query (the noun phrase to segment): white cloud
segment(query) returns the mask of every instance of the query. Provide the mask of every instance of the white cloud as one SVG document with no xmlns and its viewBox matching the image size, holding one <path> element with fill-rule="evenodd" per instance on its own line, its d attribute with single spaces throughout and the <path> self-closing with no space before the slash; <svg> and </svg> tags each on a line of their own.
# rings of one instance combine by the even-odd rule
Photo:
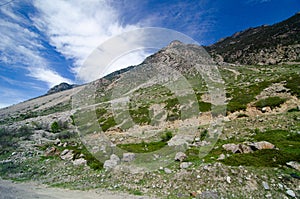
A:
<svg viewBox="0 0 300 199">
<path fill-rule="evenodd" d="M 65 1 L 59 0 L 42 0 L 44 1 L 34 0 L 34 5 L 40 13 L 36 16 L 32 16 L 32 19 L 39 30 L 45 33 L 48 37 L 51 45 L 55 46 L 57 51 L 64 55 L 67 58 L 75 60 L 73 71 L 77 74 L 79 72 L 83 63 L 96 47 L 111 37 L 130 30 L 135 29 L 139 26 L 135 25 L 124 25 L 119 23 L 118 13 L 107 1 L 91 0 L 84 1 L 80 0 Z M 85 77 L 80 79 L 86 81 L 91 81 L 101 76 L 101 74 L 95 74 L 95 71 L 88 70 Z M 131 56 L 128 60 L 133 60 L 126 63 L 128 65 L 136 64 L 136 60 L 140 60 L 145 58 L 143 53 L 138 53 Z M 95 78 L 88 78 L 92 75 Z"/>
<path fill-rule="evenodd" d="M 57 85 L 58 81 L 60 83 L 62 82 L 71 83 L 73 82 L 61 76 L 56 72 L 46 68 L 34 68 L 36 67 L 32 68 L 29 75 L 39 80 L 46 82 L 50 86 L 48 87 L 52 87 L 56 85 Z"/>
<path fill-rule="evenodd" d="M 1 8 L 0 12 L 2 16 L 0 20 L 1 39 L 0 46 L 0 62 L 1 62 L 12 68 L 21 68 L 28 71 L 24 73 L 36 79 L 46 82 L 49 87 L 61 83 L 61 81 L 71 82 L 71 81 L 63 77 L 56 72 L 48 65 L 48 61 L 41 55 L 40 51 L 45 50 L 45 48 L 42 44 L 40 37 L 40 35 L 30 29 L 31 25 L 30 21 L 21 15 L 17 15 L 15 11 L 18 5 L 12 3 Z M 46 75 L 49 78 L 45 78 Z"/>
</svg>

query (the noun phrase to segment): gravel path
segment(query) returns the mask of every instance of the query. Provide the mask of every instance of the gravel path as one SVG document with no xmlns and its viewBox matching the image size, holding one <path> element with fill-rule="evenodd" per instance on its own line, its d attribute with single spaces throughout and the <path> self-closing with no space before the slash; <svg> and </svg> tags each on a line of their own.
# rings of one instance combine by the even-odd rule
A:
<svg viewBox="0 0 300 199">
<path fill-rule="evenodd" d="M 10 181 L 0 179 L 0 199 L 58 199 L 114 199 L 150 199 L 150 197 L 144 196 L 137 196 L 131 195 L 124 193 L 116 193 L 98 189 L 97 190 L 85 191 L 71 190 L 55 188 L 50 188 L 44 185 L 40 185 L 33 183 L 14 183 Z"/>
</svg>

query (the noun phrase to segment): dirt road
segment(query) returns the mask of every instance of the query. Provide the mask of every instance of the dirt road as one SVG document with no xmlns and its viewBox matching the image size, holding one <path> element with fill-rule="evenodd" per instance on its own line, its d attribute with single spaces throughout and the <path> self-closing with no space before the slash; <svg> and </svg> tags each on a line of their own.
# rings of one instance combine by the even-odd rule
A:
<svg viewBox="0 0 300 199">
<path fill-rule="evenodd" d="M 50 188 L 44 185 L 40 185 L 33 183 L 14 183 L 10 181 L 0 179 L 0 199 L 58 199 L 114 199 L 150 199 L 150 197 L 144 196 L 137 196 L 131 195 L 124 193 L 116 193 L 98 189 L 90 191 L 84 191 L 70 190 L 55 188 Z"/>
</svg>

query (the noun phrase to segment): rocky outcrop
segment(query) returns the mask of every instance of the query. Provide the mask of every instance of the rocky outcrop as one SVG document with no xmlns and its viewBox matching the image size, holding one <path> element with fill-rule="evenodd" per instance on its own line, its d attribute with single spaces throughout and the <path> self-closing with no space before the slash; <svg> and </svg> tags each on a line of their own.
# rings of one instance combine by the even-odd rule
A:
<svg viewBox="0 0 300 199">
<path fill-rule="evenodd" d="M 212 56 L 219 62 L 224 62 L 240 64 L 246 64 L 271 65 L 280 63 L 300 60 L 300 14 L 298 13 L 286 20 L 270 26 L 266 25 L 254 28 L 250 28 L 244 31 L 238 32 L 231 36 L 221 40 L 213 45 L 205 47 Z"/>
<path fill-rule="evenodd" d="M 65 83 L 62 83 L 51 88 L 47 93 L 47 95 L 55 93 L 62 91 L 71 89 L 77 86 L 75 85 L 71 85 L 67 83 L 63 82 Z"/>
<path fill-rule="evenodd" d="M 271 149 L 275 149 L 275 145 L 266 141 L 262 141 L 258 142 L 251 142 L 253 143 L 247 142 L 239 144 L 232 144 L 234 143 L 225 144 L 222 146 L 226 151 L 230 151 L 233 153 L 250 153 L 257 150 Z"/>
</svg>

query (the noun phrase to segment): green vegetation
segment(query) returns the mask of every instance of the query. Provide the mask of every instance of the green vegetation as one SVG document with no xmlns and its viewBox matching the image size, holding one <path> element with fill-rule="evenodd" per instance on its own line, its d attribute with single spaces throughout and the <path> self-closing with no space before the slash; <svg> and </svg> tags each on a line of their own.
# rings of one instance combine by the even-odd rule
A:
<svg viewBox="0 0 300 199">
<path fill-rule="evenodd" d="M 271 109 L 275 109 L 273 108 L 278 107 L 286 101 L 286 99 L 283 99 L 279 97 L 275 96 L 276 97 L 269 97 L 265 99 L 262 99 L 256 102 L 255 105 L 257 108 L 262 109 L 263 107 L 267 107 L 267 106 L 271 108 Z"/>
<path fill-rule="evenodd" d="M 259 94 L 262 90 L 268 87 L 271 83 L 272 82 L 263 81 L 262 82 L 256 83 L 249 86 L 243 88 L 235 87 L 232 92 L 228 91 L 227 96 L 228 97 L 232 97 L 227 106 L 227 111 L 232 112 L 233 112 L 241 110 L 246 110 L 246 105 L 254 100 L 255 96 Z"/>
<path fill-rule="evenodd" d="M 247 166 L 264 167 L 276 167 L 279 165 L 284 165 L 290 161 L 298 161 L 300 158 L 300 136 L 299 134 L 286 131 L 282 130 L 272 130 L 258 133 L 253 138 L 258 141 L 267 141 L 274 144 L 280 150 L 274 149 L 259 150 L 252 153 L 244 154 L 233 154 L 229 157 L 223 160 L 222 162 L 228 165 L 236 166 L 243 165 Z"/>
<path fill-rule="evenodd" d="M 131 107 L 131 110 L 130 108 L 129 112 L 131 116 L 133 121 L 137 124 L 143 125 L 144 124 L 149 124 L 151 121 L 151 119 L 149 115 L 149 107 L 147 106 L 140 106 L 136 108 Z"/>
<path fill-rule="evenodd" d="M 292 94 L 297 96 L 299 99 L 300 95 L 300 81 L 299 74 L 295 74 L 291 75 L 292 76 L 285 78 L 287 79 L 286 82 L 287 80 L 286 86 L 289 90 L 290 89 Z"/>
<path fill-rule="evenodd" d="M 173 136 L 173 135 L 171 131 L 167 131 L 165 134 L 161 135 L 161 138 L 163 142 L 166 142 L 170 140 Z"/>
<path fill-rule="evenodd" d="M 121 144 L 116 145 L 120 148 L 129 152 L 138 153 L 144 153 L 156 151 L 166 146 L 167 144 L 166 142 L 162 141 L 159 141 L 155 142 L 148 142 L 150 143 L 143 142 L 139 143 Z"/>
<path fill-rule="evenodd" d="M 161 135 L 161 141 L 151 142 L 132 143 L 128 144 L 118 144 L 117 146 L 120 148 L 129 152 L 138 153 L 146 153 L 156 151 L 166 146 L 168 141 L 172 138 L 173 135 L 171 131 L 166 131 L 165 133 Z"/>
<path fill-rule="evenodd" d="M 51 132 L 55 133 L 59 132 L 61 128 L 57 121 L 54 121 L 51 125 Z"/>
</svg>

